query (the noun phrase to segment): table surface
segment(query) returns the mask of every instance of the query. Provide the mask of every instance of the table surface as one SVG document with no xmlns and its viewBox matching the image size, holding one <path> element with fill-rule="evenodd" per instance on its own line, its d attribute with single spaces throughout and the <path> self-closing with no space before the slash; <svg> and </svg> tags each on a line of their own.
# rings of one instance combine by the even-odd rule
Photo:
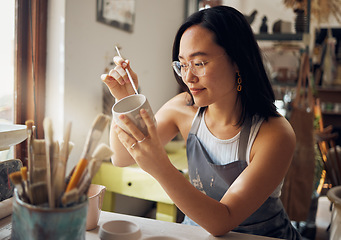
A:
<svg viewBox="0 0 341 240">
<path fill-rule="evenodd" d="M 162 239 L 168 239 L 165 237 L 172 237 L 172 239 L 185 240 L 207 240 L 220 239 L 251 240 L 270 240 L 275 238 L 270 238 L 266 237 L 251 235 L 232 232 L 220 237 L 214 237 L 202 228 L 200 227 L 190 226 L 181 224 L 162 221 L 146 218 L 127 215 L 109 212 L 102 211 L 99 219 L 98 227 L 93 230 L 86 232 L 86 240 L 99 240 L 99 226 L 106 222 L 114 220 L 123 220 L 132 222 L 139 226 L 141 230 L 142 235 L 140 239 L 141 240 L 148 237 L 155 237 L 159 236 L 161 240 Z M 10 239 L 11 229 L 11 216 L 9 216 L 0 220 L 0 239 L 6 240 Z"/>
</svg>

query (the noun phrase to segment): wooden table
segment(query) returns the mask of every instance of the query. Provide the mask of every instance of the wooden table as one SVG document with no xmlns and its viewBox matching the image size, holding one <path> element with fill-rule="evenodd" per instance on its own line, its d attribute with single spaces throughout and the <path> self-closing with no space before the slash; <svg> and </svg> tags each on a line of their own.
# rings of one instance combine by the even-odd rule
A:
<svg viewBox="0 0 341 240">
<path fill-rule="evenodd" d="M 103 162 L 97 174 L 93 177 L 92 183 L 106 186 L 106 190 L 102 210 L 114 212 L 115 208 L 115 195 L 116 193 L 131 197 L 139 198 L 156 202 L 156 219 L 165 221 L 174 222 L 176 221 L 177 209 L 175 205 L 156 180 L 136 165 L 122 168 L 113 166 L 111 162 Z M 184 147 L 173 153 L 167 153 L 173 165 L 187 177 L 188 177 L 188 169 L 186 153 L 186 148 Z"/>
<path fill-rule="evenodd" d="M 171 239 L 186 240 L 211 240 L 218 239 L 222 240 L 226 239 L 231 240 L 231 239 L 238 240 L 270 240 L 275 238 L 271 238 L 240 233 L 232 232 L 220 237 L 214 237 L 201 227 L 191 226 L 181 224 L 162 221 L 146 218 L 138 217 L 115 213 L 102 211 L 100 217 L 99 221 L 98 226 L 100 226 L 104 223 L 108 221 L 117 220 L 121 220 L 130 221 L 138 225 L 141 231 L 142 235 L 140 240 L 142 240 L 148 237 L 154 237 L 158 236 L 162 238 L 159 239 L 168 239 L 165 237 L 174 237 Z M 0 220 L 0 239 L 6 240 L 10 239 L 11 227 L 11 216 Z M 86 232 L 86 240 L 99 240 L 99 227 L 98 227 L 93 230 Z"/>
</svg>

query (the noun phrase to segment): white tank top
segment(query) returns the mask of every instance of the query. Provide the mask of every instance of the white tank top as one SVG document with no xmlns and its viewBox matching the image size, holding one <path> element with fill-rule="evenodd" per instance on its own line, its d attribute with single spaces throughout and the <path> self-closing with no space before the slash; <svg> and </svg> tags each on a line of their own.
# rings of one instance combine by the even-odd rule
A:
<svg viewBox="0 0 341 240">
<path fill-rule="evenodd" d="M 197 133 L 197 137 L 209 155 L 214 164 L 220 165 L 224 165 L 232 162 L 238 160 L 238 149 L 240 136 L 240 132 L 233 137 L 229 139 L 220 139 L 214 136 L 209 130 L 205 122 L 205 116 L 206 110 L 205 110 L 201 119 L 199 127 Z M 250 162 L 250 156 L 251 148 L 259 130 L 262 123 L 263 123 L 264 119 L 257 116 L 253 116 L 252 123 L 247 147 L 246 158 L 247 164 L 251 163 Z M 270 196 L 273 197 L 279 197 L 281 192 L 281 188 L 283 184 L 283 180 L 281 183 Z M 198 116 L 196 114 L 195 118 Z"/>
</svg>

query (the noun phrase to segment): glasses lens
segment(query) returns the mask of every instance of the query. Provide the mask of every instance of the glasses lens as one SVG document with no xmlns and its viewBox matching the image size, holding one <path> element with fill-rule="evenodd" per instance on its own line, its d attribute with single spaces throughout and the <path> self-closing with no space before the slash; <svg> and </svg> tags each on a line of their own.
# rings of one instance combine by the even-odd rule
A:
<svg viewBox="0 0 341 240">
<path fill-rule="evenodd" d="M 178 61 L 174 61 L 172 64 L 174 70 L 177 74 L 177 75 L 181 77 L 185 77 L 187 72 L 188 68 L 190 68 L 191 72 L 196 76 L 200 77 L 205 75 L 205 63 L 201 61 L 190 61 L 188 64 L 188 65 L 183 64 Z"/>
<path fill-rule="evenodd" d="M 176 61 L 175 60 L 172 64 L 174 70 L 177 74 L 178 76 L 182 77 L 181 72 L 181 66 L 180 62 Z"/>
<path fill-rule="evenodd" d="M 194 61 L 192 62 L 191 60 L 190 64 L 192 73 L 196 76 L 201 77 L 199 76 L 204 76 L 205 74 L 205 66 L 204 62 L 200 61 Z"/>
</svg>

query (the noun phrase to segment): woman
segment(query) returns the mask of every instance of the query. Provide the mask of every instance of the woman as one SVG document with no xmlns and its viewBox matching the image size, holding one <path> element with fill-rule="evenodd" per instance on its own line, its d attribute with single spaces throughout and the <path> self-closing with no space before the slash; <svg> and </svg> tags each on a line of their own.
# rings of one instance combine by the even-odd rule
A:
<svg viewBox="0 0 341 240">
<path fill-rule="evenodd" d="M 110 143 L 115 152 L 113 163 L 118 166 L 126 166 L 136 163 L 156 179 L 181 211 L 186 215 L 184 223 L 199 225 L 215 236 L 222 235 L 232 230 L 252 234 L 289 239 L 300 239 L 299 234 L 292 226 L 279 199 L 282 183 L 291 162 L 295 145 L 295 136 L 292 128 L 285 118 L 278 114 L 274 105 L 274 95 L 263 65 L 259 49 L 249 25 L 241 13 L 234 9 L 226 6 L 219 6 L 194 13 L 180 28 L 175 38 L 173 49 L 173 66 L 176 78 L 185 91 L 167 102 L 156 114 L 157 128 L 145 110 L 141 110 L 141 115 L 148 127 L 149 136 L 144 136 L 123 114 L 120 118 L 131 132 L 132 136 L 127 134 L 113 122 Z M 116 67 L 104 79 L 113 96 L 119 99 L 134 93 L 124 69 L 128 67 L 137 85 L 137 76 L 132 71 L 127 61 L 115 56 Z M 179 133 L 187 142 L 187 153 L 190 182 L 171 164 L 163 146 Z"/>
</svg>

